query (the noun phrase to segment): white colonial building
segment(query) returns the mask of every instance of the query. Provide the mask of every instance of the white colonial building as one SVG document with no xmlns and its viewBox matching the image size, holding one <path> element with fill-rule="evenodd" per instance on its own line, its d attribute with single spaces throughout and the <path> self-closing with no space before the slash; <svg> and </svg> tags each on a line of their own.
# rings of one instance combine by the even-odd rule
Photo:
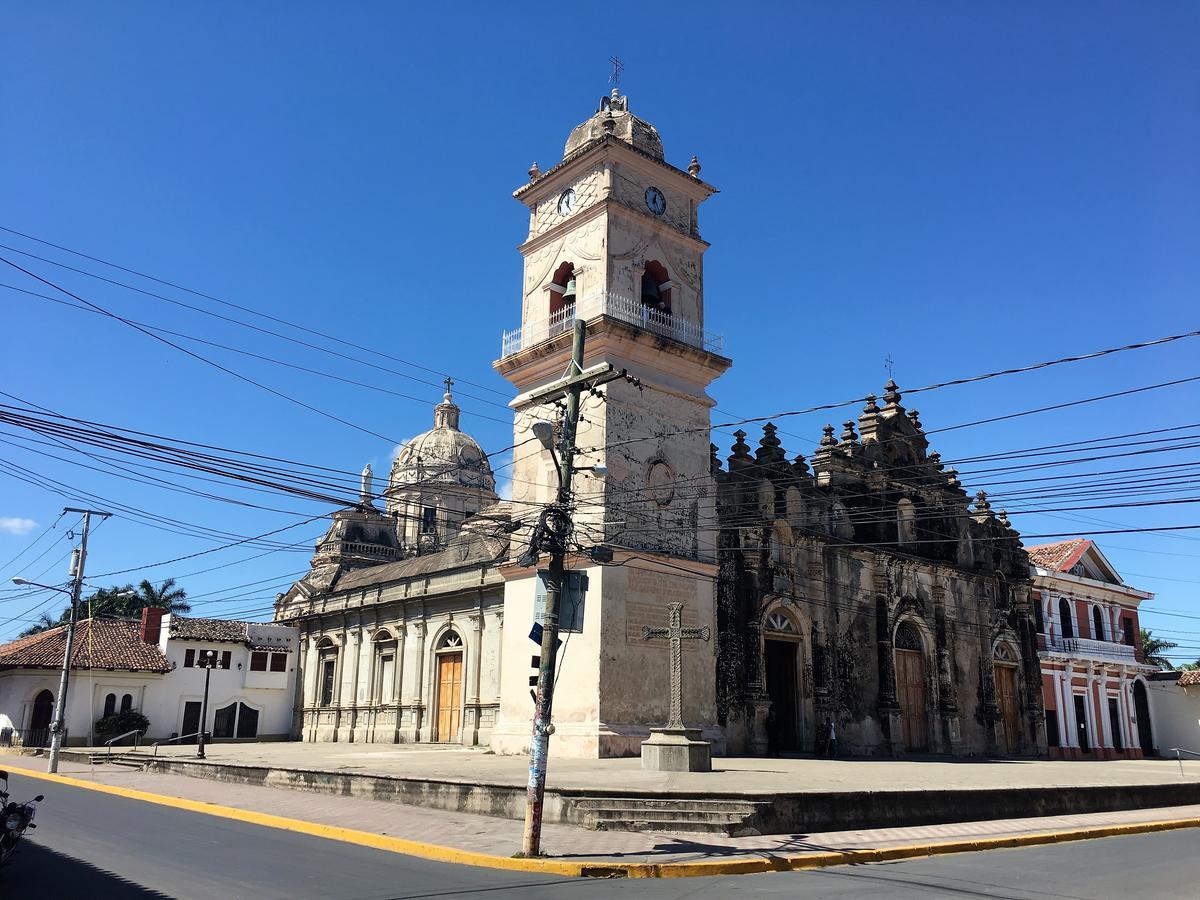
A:
<svg viewBox="0 0 1200 900">
<path fill-rule="evenodd" d="M 146 609 L 141 621 L 120 619 L 85 619 L 77 625 L 65 721 L 70 745 L 96 745 L 95 723 L 108 714 L 130 710 L 140 711 L 149 721 L 146 742 L 199 732 L 208 651 L 212 652 L 206 729 L 215 740 L 280 740 L 290 735 L 297 664 L 297 632 L 285 625 L 164 615 L 162 610 Z M 0 743 L 43 746 L 48 741 L 66 641 L 65 625 L 0 646 Z"/>
</svg>

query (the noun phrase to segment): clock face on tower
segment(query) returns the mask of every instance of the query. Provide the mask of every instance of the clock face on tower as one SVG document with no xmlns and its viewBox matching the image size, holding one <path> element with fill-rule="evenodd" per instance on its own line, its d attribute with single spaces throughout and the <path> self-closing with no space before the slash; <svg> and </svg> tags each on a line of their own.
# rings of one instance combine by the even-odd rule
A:
<svg viewBox="0 0 1200 900">
<path fill-rule="evenodd" d="M 560 196 L 557 205 L 557 210 L 560 215 L 565 216 L 569 214 L 573 209 L 575 202 L 575 193 L 573 189 L 567 188 Z"/>
<path fill-rule="evenodd" d="M 647 208 L 656 216 L 660 216 L 665 212 L 667 204 L 666 199 L 663 194 L 657 187 L 651 186 L 646 189 L 645 194 L 645 200 Z"/>
</svg>

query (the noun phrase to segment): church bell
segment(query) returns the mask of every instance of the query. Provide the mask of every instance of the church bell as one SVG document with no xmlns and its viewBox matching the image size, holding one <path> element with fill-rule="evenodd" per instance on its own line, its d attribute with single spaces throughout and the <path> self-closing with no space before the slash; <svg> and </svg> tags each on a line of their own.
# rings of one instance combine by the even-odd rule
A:
<svg viewBox="0 0 1200 900">
<path fill-rule="evenodd" d="M 567 282 L 562 297 L 563 304 L 573 304 L 576 300 L 576 278 L 572 275 Z"/>
<path fill-rule="evenodd" d="M 657 306 L 661 298 L 658 284 L 654 278 L 648 273 L 644 273 L 642 277 L 641 288 L 641 302 L 646 305 Z"/>
</svg>

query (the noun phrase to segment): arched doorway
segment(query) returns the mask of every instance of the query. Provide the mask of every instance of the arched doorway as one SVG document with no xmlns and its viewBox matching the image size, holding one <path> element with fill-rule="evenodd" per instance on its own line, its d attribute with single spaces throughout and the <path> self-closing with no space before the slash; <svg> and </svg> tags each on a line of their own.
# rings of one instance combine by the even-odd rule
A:
<svg viewBox="0 0 1200 900">
<path fill-rule="evenodd" d="M 52 692 L 45 688 L 36 695 L 33 703 L 29 729 L 24 741 L 27 746 L 36 746 L 45 745 L 49 740 L 49 734 L 54 712 L 54 700 Z"/>
<path fill-rule="evenodd" d="M 1137 723 L 1139 744 L 1144 756 L 1150 756 L 1154 754 L 1153 738 L 1147 693 L 1144 685 L 1140 680 L 1134 682 L 1133 689 L 1135 712 Z"/>
<path fill-rule="evenodd" d="M 768 720 L 768 752 L 785 752 L 799 750 L 801 741 L 799 674 L 801 670 L 800 659 L 800 634 L 789 616 L 777 612 L 768 616 L 764 629 L 764 654 L 767 690 L 772 704 Z"/>
<path fill-rule="evenodd" d="M 1011 754 L 1015 753 L 1019 745 L 1019 718 L 1017 700 L 1017 675 L 1016 656 L 1007 644 L 998 644 L 995 651 L 993 671 L 996 697 L 1004 729 L 1006 753 Z"/>
<path fill-rule="evenodd" d="M 433 739 L 436 742 L 451 742 L 459 739 L 461 723 L 463 678 L 463 645 L 461 636 L 449 630 L 441 639 L 435 652 L 436 662 L 436 704 L 437 714 Z"/>
<path fill-rule="evenodd" d="M 916 628 L 910 622 L 901 622 L 896 629 L 894 644 L 897 699 L 901 710 L 901 726 L 904 749 L 909 752 L 926 752 L 928 748 L 928 728 L 924 648 Z"/>
</svg>

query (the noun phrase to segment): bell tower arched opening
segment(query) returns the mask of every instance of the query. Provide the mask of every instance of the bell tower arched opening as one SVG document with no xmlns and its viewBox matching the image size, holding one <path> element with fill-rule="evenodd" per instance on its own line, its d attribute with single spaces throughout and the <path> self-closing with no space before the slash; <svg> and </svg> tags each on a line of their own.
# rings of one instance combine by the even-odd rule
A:
<svg viewBox="0 0 1200 900">
<path fill-rule="evenodd" d="M 549 315 L 553 317 L 557 313 L 569 307 L 574 307 L 577 296 L 577 285 L 575 267 L 572 262 L 563 262 L 555 271 L 552 281 L 549 287 Z"/>
<path fill-rule="evenodd" d="M 672 283 L 666 268 L 662 263 L 650 259 L 646 263 L 641 279 L 640 298 L 643 306 L 651 310 L 667 315 L 671 314 Z"/>
</svg>

